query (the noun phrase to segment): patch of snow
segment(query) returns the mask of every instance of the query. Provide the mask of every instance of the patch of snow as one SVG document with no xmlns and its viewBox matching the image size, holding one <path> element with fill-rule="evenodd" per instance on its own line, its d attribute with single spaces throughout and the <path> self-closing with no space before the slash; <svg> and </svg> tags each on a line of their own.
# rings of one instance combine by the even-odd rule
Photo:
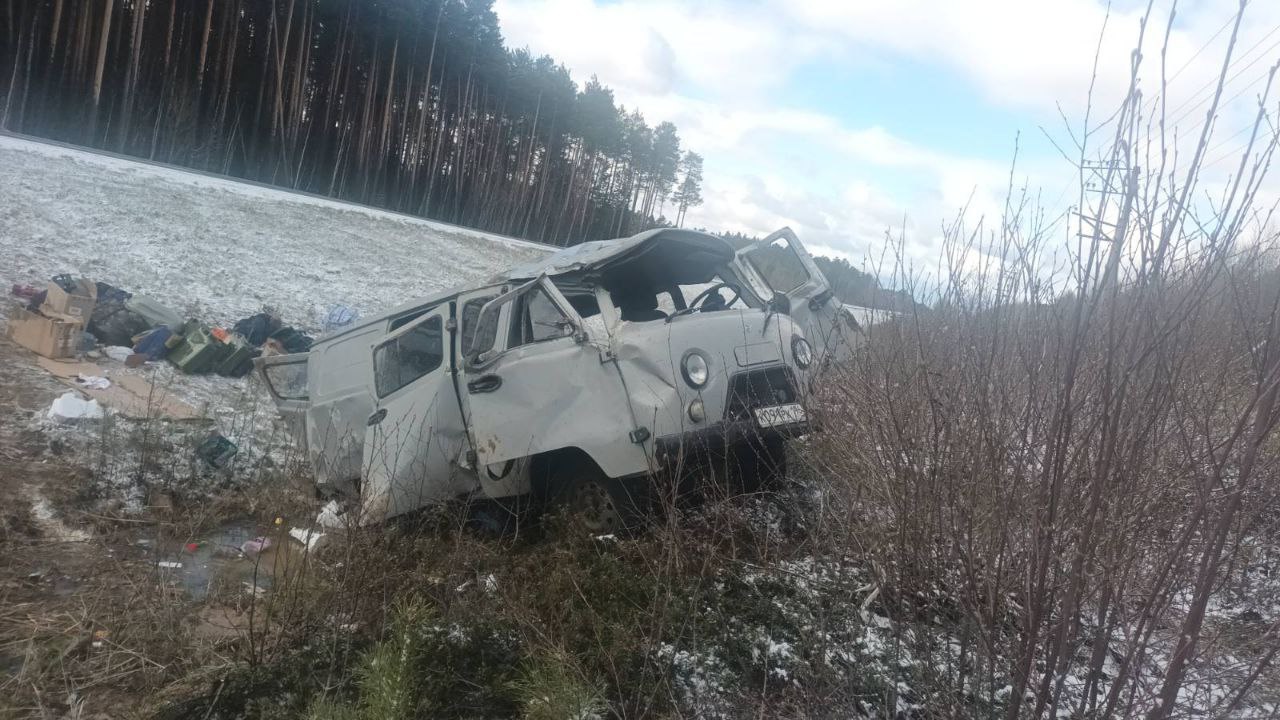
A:
<svg viewBox="0 0 1280 720">
<path fill-rule="evenodd" d="M 6 195 L 0 214 L 1 281 L 5 283 L 42 283 L 55 273 L 70 272 L 155 298 L 185 315 L 225 325 L 272 305 L 289 324 L 318 331 L 320 311 L 340 301 L 366 316 L 455 285 L 486 278 L 511 265 L 532 261 L 551 252 L 546 246 L 475 230 L 335 201 L 10 137 L 0 137 L 0 183 Z"/>
<path fill-rule="evenodd" d="M 58 518 L 47 498 L 37 493 L 33 492 L 30 498 L 32 515 L 43 534 L 58 542 L 86 542 L 92 538 L 92 534 L 83 529 L 71 527 Z"/>
</svg>

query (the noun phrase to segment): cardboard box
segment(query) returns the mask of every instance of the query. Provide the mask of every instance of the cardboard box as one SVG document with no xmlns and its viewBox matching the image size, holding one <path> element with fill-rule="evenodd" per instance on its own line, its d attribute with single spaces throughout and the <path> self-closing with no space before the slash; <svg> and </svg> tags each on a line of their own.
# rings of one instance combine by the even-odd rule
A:
<svg viewBox="0 0 1280 720">
<path fill-rule="evenodd" d="M 67 358 L 76 356 L 85 323 L 79 319 L 63 316 L 48 316 L 32 312 L 20 307 L 15 307 L 9 316 L 7 336 L 17 343 L 43 356 L 50 358 Z"/>
<path fill-rule="evenodd" d="M 58 283 L 51 281 L 48 285 L 47 296 L 40 308 L 41 312 L 48 316 L 65 316 L 81 319 L 87 324 L 92 314 L 96 304 L 97 288 L 96 283 L 83 278 L 76 278 L 72 281 L 75 285 L 73 292 L 67 292 Z"/>
</svg>

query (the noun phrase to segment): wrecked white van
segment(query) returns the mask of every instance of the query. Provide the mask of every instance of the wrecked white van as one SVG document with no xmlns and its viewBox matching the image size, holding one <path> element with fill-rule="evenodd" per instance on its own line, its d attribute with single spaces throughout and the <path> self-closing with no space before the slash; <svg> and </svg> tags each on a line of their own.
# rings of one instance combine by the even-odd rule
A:
<svg viewBox="0 0 1280 720">
<path fill-rule="evenodd" d="M 285 420 L 307 450 L 320 494 L 335 499 L 356 523 L 374 522 L 453 498 L 554 498 L 572 505 L 590 528 L 608 532 L 642 510 L 654 477 L 731 469 L 747 487 L 783 470 L 785 438 L 810 431 L 805 399 L 808 385 L 823 356 L 837 354 L 858 327 L 793 233 L 785 229 L 739 252 L 718 236 L 680 229 L 658 229 L 622 239 L 584 243 L 508 271 L 481 286 L 455 290 L 407 305 L 317 342 L 309 353 L 261 358 L 257 365 Z"/>
</svg>

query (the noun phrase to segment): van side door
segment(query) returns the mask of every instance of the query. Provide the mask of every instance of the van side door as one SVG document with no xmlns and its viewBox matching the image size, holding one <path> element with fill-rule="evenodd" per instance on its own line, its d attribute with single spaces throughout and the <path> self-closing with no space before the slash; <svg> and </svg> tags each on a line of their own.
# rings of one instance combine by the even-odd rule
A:
<svg viewBox="0 0 1280 720">
<path fill-rule="evenodd" d="M 643 447 L 628 437 L 638 427 L 615 363 L 608 357 L 607 338 L 591 337 L 582 318 L 549 279 L 543 276 L 502 294 L 484 306 L 477 321 L 481 328 L 496 327 L 496 333 L 478 333 L 467 357 L 464 388 L 479 467 L 491 466 L 570 446 L 583 450 L 611 477 L 647 471 L 648 463 Z"/>
<path fill-rule="evenodd" d="M 790 316 L 800 325 L 819 360 L 847 357 L 852 350 L 856 324 L 850 323 L 841 303 L 835 298 L 828 280 L 793 231 L 785 227 L 738 251 L 735 262 L 755 285 L 763 285 L 763 298 L 768 299 L 770 294 L 786 296 L 790 302 Z"/>
<path fill-rule="evenodd" d="M 363 450 L 364 465 L 361 488 L 361 522 L 373 522 L 456 496 L 470 489 L 471 482 L 454 471 L 454 462 L 466 444 L 460 413 L 452 393 L 448 330 L 450 303 L 445 303 L 388 334 L 374 344 L 371 367 L 374 409 L 367 419 Z"/>
</svg>

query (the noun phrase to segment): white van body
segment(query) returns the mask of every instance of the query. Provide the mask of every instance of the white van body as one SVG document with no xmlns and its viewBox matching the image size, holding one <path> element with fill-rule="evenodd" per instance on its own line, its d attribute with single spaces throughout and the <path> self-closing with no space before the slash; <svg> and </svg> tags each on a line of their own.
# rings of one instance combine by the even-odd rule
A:
<svg viewBox="0 0 1280 720">
<path fill-rule="evenodd" d="M 792 232 L 786 229 L 738 252 L 722 238 L 688 230 L 657 229 L 624 239 L 583 243 L 506 272 L 481 285 L 448 291 L 401 307 L 317 342 L 309 353 L 261 358 L 257 365 L 295 438 L 305 444 L 320 494 L 333 497 L 361 523 L 374 522 L 452 498 L 498 498 L 565 492 L 603 498 L 607 507 L 621 483 L 643 484 L 661 471 L 676 471 L 709 455 L 750 466 L 753 454 L 782 452 L 781 439 L 809 431 L 805 392 L 818 366 L 850 349 L 857 326 Z"/>
</svg>

